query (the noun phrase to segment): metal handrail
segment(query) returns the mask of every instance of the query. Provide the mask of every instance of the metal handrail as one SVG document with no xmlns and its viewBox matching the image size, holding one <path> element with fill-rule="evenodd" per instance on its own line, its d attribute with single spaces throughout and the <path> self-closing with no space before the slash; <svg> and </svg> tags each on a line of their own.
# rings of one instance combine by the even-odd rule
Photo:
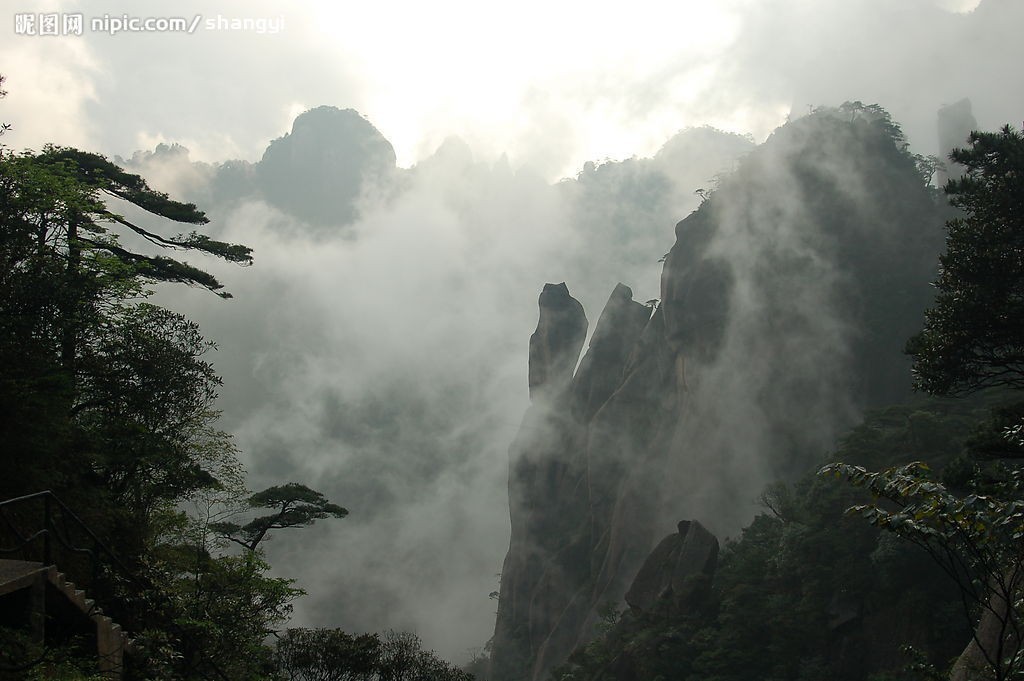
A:
<svg viewBox="0 0 1024 681">
<path fill-rule="evenodd" d="M 50 489 L 1 501 L 0 502 L 0 517 L 4 518 L 10 528 L 22 541 L 20 545 L 12 549 L 0 549 L 0 553 L 10 553 L 21 550 L 41 536 L 44 543 L 44 562 L 48 565 L 52 565 L 52 548 L 50 544 L 51 535 L 69 552 L 89 554 L 95 580 L 100 561 L 97 555 L 100 550 L 108 556 L 113 566 L 118 569 L 122 576 L 151 594 L 169 612 L 173 611 L 174 607 L 168 594 L 148 578 L 141 578 L 125 565 L 109 547 Z M 7 507 L 29 502 L 38 498 L 43 498 L 44 510 L 43 528 L 25 539 L 22 534 L 7 517 L 5 511 Z M 73 547 L 56 529 L 52 521 L 53 512 L 51 502 L 56 502 L 64 518 L 70 517 L 74 522 L 93 542 L 95 549 Z M 204 660 L 222 681 L 229 681 L 228 677 L 220 668 L 216 660 L 205 656 Z M 188 633 L 172 619 L 167 624 L 184 640 Z"/>
<path fill-rule="evenodd" d="M 148 588 L 154 587 L 138 578 L 132 569 L 127 566 L 110 547 L 105 544 L 74 511 L 50 490 L 44 491 L 0 501 L 0 514 L 19 541 L 18 545 L 11 547 L 0 547 L 0 554 L 9 554 L 21 551 L 41 538 L 43 542 L 43 563 L 53 565 L 53 540 L 68 552 L 88 556 L 94 582 L 103 562 L 102 557 L 125 578 L 137 586 Z M 24 536 L 4 511 L 15 506 L 23 506 L 39 499 L 43 500 L 43 526 L 28 537 Z M 60 533 L 54 520 L 54 511 L 58 509 L 67 526 L 67 519 L 71 519 L 76 529 L 86 536 L 92 545 L 92 549 L 75 545 L 73 541 Z"/>
</svg>

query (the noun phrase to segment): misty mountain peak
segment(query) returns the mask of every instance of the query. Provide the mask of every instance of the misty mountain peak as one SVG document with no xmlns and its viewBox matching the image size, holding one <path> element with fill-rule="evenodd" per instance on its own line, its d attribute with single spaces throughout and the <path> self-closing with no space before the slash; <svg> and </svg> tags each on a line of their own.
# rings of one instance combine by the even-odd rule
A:
<svg viewBox="0 0 1024 681">
<path fill-rule="evenodd" d="M 467 143 L 461 138 L 456 136 L 447 136 L 435 152 L 434 156 L 438 158 L 444 159 L 459 165 L 469 165 L 473 163 L 473 154 L 471 149 Z"/>
<path fill-rule="evenodd" d="M 709 156 L 726 162 L 750 152 L 756 146 L 750 137 L 727 132 L 709 126 L 686 128 L 677 133 L 660 148 L 654 157 L 657 161 L 668 164 L 692 164 L 693 159 Z"/>
<path fill-rule="evenodd" d="M 312 224 L 326 226 L 340 226 L 353 222 L 359 213 L 356 204 L 360 196 L 373 186 L 388 182 L 396 169 L 396 155 L 390 142 L 368 121 L 355 110 L 321 106 L 305 112 L 294 120 L 291 132 L 271 142 L 257 167 L 257 180 L 263 194 L 271 204 Z"/>
</svg>

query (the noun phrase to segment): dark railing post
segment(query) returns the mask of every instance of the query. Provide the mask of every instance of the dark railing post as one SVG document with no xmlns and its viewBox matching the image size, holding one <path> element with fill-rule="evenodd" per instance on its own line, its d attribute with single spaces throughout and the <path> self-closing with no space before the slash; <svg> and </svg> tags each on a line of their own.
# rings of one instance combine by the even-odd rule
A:
<svg viewBox="0 0 1024 681">
<path fill-rule="evenodd" d="M 100 580 L 100 544 L 98 538 L 93 538 L 93 549 L 90 557 L 92 570 L 92 583 L 94 589 Z"/>
<path fill-rule="evenodd" d="M 0 543 L 0 557 L 20 551 L 25 560 L 41 558 L 48 565 L 54 565 L 57 557 L 62 560 L 85 554 L 90 562 L 93 585 L 104 580 L 107 588 L 114 589 L 114 575 L 120 575 L 142 589 L 159 589 L 150 581 L 139 577 L 120 560 L 117 556 L 86 524 L 51 491 L 47 490 L 0 501 L 0 521 L 6 524 L 19 544 L 11 549 Z M 13 519 L 7 515 L 8 509 L 20 505 L 28 505 L 29 512 L 25 519 L 34 518 L 33 506 L 42 498 L 42 527 L 36 531 L 23 534 Z M 91 540 L 92 550 L 75 541 L 69 526 L 84 537 L 86 543 Z M 36 552 L 36 543 L 41 537 L 43 542 L 42 557 Z M 89 572 L 75 572 L 78 576 L 76 581 L 89 579 Z M 58 521 L 62 524 L 63 533 L 56 526 Z M 54 542 L 60 543 L 60 547 L 55 546 Z M 65 571 L 72 566 L 67 564 Z"/>
<path fill-rule="evenodd" d="M 44 495 L 44 524 L 43 528 L 44 532 L 43 541 L 43 563 L 46 565 L 53 565 L 52 556 L 51 535 L 53 528 L 51 513 L 51 503 L 50 494 Z"/>
</svg>

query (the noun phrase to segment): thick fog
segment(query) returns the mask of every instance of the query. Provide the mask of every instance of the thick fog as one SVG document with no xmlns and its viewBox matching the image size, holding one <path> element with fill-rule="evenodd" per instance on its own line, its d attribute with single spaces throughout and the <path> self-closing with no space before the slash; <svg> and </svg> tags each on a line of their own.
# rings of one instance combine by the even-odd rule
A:
<svg viewBox="0 0 1024 681">
<path fill-rule="evenodd" d="M 453 138 L 411 170 L 366 186 L 355 201 L 359 217 L 347 225 L 304 224 L 257 197 L 224 199 L 212 206 L 218 238 L 247 243 L 259 254 L 258 265 L 247 271 L 210 264 L 236 297 L 225 302 L 205 292 L 162 289 L 156 299 L 193 317 L 220 348 L 213 359 L 223 378 L 224 427 L 235 434 L 254 488 L 290 480 L 307 483 L 350 509 L 350 517 L 298 532 L 282 532 L 266 546 L 278 574 L 295 576 L 310 595 L 297 605 L 295 623 L 373 630 L 390 627 L 418 631 L 430 645 L 457 659 L 487 642 L 495 607 L 490 599 L 508 541 L 507 450 L 527 404 L 527 339 L 536 323 L 538 294 L 544 282 L 566 280 L 595 321 L 617 280 L 630 282 L 640 300 L 658 297 L 661 257 L 672 245 L 671 223 L 700 201 L 695 192 L 752 146 L 746 139 L 702 128 L 683 132 L 653 158 L 587 167 L 576 180 L 552 184 L 526 170 L 513 170 L 506 161 L 477 163 L 465 144 Z M 138 155 L 127 164 L 151 177 L 179 183 L 182 196 L 202 196 L 221 170 L 187 163 L 181 151 Z"/>
<path fill-rule="evenodd" d="M 291 481 L 308 484 L 351 511 L 350 517 L 277 534 L 265 547 L 277 574 L 296 578 L 309 595 L 297 602 L 293 625 L 339 626 L 352 631 L 411 629 L 445 656 L 463 662 L 493 631 L 497 577 L 508 542 L 507 451 L 527 403 L 527 347 L 543 283 L 565 281 L 593 325 L 617 281 L 629 285 L 640 302 L 659 297 L 660 258 L 674 245 L 673 226 L 757 143 L 788 118 L 851 99 L 880 103 L 904 126 L 915 152 L 938 153 L 937 109 L 967 96 L 982 129 L 1022 120 L 1024 95 L 1019 83 L 1024 5 L 1016 0 L 799 1 L 683 3 L 668 17 L 658 3 L 630 5 L 628 17 L 581 3 L 553 12 L 528 4 L 491 11 L 476 4 L 412 6 L 390 11 L 311 4 L 304 11 L 268 1 L 237 4 L 135 2 L 128 6 L 104 2 L 51 4 L 53 11 L 121 15 L 283 18 L 279 31 L 205 31 L 193 35 L 88 33 L 80 37 L 7 36 L 0 44 L 0 73 L 8 77 L 1 119 L 15 125 L 4 141 L 16 148 L 58 142 L 121 157 L 156 187 L 208 209 L 211 235 L 253 247 L 256 264 L 249 270 L 189 259 L 215 272 L 235 298 L 226 302 L 204 291 L 160 288 L 155 299 L 194 318 L 220 349 L 210 357 L 224 379 L 222 427 L 234 434 L 253 488 Z M 738 271 L 769 236 L 725 232 L 711 247 Z M 743 453 L 720 466 L 744 471 L 742 493 L 751 495 L 776 472 Z M 299 130 L 277 144 L 283 155 L 263 157 L 269 143 L 290 132 L 296 116 L 323 104 L 360 113 L 307 113 L 309 144 L 301 145 Z M 817 288 L 792 286 L 811 308 L 828 294 L 834 273 L 822 270 Z M 755 322 L 756 290 L 734 310 L 733 328 Z M 841 347 L 844 329 L 825 326 L 811 341 Z M 704 379 L 724 385 L 720 398 L 743 392 L 727 374 Z M 5 15 L 49 10 L 4 1 Z M 694 407 L 706 425 L 719 405 L 712 400 Z M 753 440 L 764 424 L 747 423 L 745 433 Z M 824 358 L 796 353 L 802 363 Z"/>
</svg>

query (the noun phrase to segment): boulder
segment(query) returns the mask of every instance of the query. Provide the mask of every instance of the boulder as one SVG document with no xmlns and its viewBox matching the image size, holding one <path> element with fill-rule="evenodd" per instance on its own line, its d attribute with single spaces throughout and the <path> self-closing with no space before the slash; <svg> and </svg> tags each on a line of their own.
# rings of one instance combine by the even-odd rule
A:
<svg viewBox="0 0 1024 681">
<path fill-rule="evenodd" d="M 677 532 L 664 538 L 647 558 L 624 597 L 631 608 L 640 612 L 665 612 L 684 613 L 699 603 L 699 599 L 704 595 L 716 568 L 719 548 L 717 538 L 696 521 L 680 521 Z"/>
</svg>

